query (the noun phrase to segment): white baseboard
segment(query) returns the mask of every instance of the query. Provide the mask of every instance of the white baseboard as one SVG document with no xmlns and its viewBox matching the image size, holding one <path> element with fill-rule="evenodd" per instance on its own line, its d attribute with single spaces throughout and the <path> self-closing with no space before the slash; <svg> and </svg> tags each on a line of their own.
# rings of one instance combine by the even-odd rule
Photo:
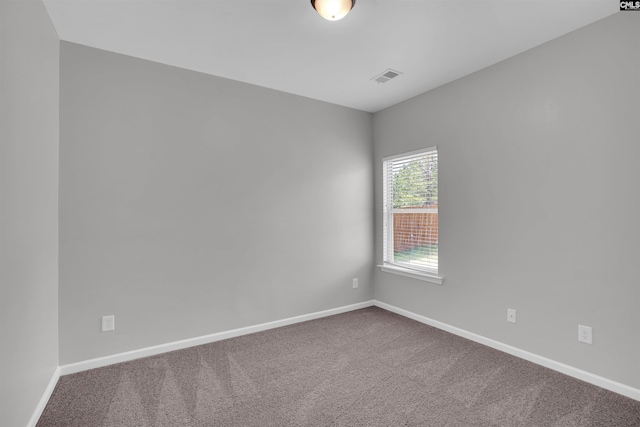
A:
<svg viewBox="0 0 640 427">
<path fill-rule="evenodd" d="M 640 390 L 626 385 L 591 373 L 529 352 L 503 343 L 447 324 L 394 306 L 380 301 L 374 300 L 374 305 L 378 307 L 400 315 L 479 343 L 509 354 L 592 384 L 636 400 L 640 401 Z"/>
<path fill-rule="evenodd" d="M 640 401 L 640 390 L 594 374 L 576 368 L 479 335 L 394 306 L 377 300 L 372 300 L 322 311 L 217 333 L 112 355 L 60 366 L 55 371 L 27 427 L 35 427 L 53 392 L 60 376 L 70 374 L 123 362 L 227 339 L 311 320 L 317 319 L 368 307 L 375 306 L 482 344 L 487 346 L 548 368 L 636 400 Z"/>
<path fill-rule="evenodd" d="M 375 301 L 371 300 L 363 302 L 303 315 L 236 329 L 159 345 L 116 354 L 60 366 L 60 375 L 65 375 L 146 357 L 227 339 L 258 332 L 280 327 L 302 322 L 321 318 L 355 310 L 373 306 Z"/>
<path fill-rule="evenodd" d="M 49 382 L 42 396 L 27 425 L 27 427 L 35 427 L 43 412 L 56 386 L 60 376 L 61 367 L 57 367 L 54 372 L 52 377 Z"/>
</svg>

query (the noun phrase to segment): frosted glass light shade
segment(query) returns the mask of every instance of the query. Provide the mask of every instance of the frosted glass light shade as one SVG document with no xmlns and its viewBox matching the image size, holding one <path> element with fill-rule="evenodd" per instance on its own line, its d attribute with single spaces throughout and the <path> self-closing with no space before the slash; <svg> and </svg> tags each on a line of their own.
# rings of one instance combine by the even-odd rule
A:
<svg viewBox="0 0 640 427">
<path fill-rule="evenodd" d="M 311 3 L 315 10 L 324 18 L 328 20 L 335 21 L 341 19 L 348 14 L 355 4 L 355 0 L 311 0 Z"/>
</svg>

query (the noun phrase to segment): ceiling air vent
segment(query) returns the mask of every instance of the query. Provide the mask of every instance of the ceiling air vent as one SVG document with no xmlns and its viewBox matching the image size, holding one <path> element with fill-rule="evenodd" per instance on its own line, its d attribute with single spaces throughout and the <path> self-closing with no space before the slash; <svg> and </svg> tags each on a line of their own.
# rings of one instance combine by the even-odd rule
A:
<svg viewBox="0 0 640 427">
<path fill-rule="evenodd" d="M 389 69 L 388 69 L 378 75 L 371 79 L 371 80 L 375 81 L 379 83 L 384 83 L 404 73 L 395 70 Z"/>
</svg>

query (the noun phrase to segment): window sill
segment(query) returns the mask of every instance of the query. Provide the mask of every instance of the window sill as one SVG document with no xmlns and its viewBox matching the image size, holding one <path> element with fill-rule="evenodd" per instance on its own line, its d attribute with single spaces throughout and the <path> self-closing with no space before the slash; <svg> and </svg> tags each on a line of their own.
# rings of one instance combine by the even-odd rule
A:
<svg viewBox="0 0 640 427">
<path fill-rule="evenodd" d="M 438 284 L 442 284 L 444 279 L 443 277 L 428 273 L 429 272 L 424 272 L 387 264 L 388 265 L 378 265 L 384 273 L 385 272 L 404 276 L 416 279 Z"/>
</svg>

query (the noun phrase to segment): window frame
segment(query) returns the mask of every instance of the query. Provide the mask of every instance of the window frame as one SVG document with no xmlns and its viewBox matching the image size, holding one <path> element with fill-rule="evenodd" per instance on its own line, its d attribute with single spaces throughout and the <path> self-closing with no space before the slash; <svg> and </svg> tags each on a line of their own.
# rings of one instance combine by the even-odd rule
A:
<svg viewBox="0 0 640 427">
<path fill-rule="evenodd" d="M 382 158 L 383 202 L 383 222 L 382 226 L 383 234 L 383 262 L 379 266 L 382 271 L 413 278 L 438 284 L 442 284 L 444 279 L 439 272 L 439 249 L 438 252 L 438 268 L 434 268 L 414 266 L 403 263 L 394 262 L 394 223 L 393 192 L 393 181 L 388 178 L 393 162 L 423 155 L 435 151 L 438 156 L 438 146 L 432 146 L 420 149 L 388 156 Z"/>
</svg>

